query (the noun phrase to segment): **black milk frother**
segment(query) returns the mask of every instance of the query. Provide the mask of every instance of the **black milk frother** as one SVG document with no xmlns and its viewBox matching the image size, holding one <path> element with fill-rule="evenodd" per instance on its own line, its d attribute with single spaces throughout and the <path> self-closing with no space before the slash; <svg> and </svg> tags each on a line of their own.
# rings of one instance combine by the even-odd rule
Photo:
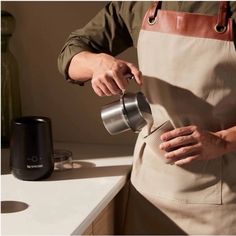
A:
<svg viewBox="0 0 236 236">
<path fill-rule="evenodd" d="M 18 178 L 24 180 L 38 180 L 49 177 L 52 173 L 54 168 L 53 155 L 53 146 L 51 125 L 51 121 L 48 117 L 34 116 L 25 116 L 12 120 L 12 131 L 10 145 L 10 163 L 13 175 Z"/>
</svg>

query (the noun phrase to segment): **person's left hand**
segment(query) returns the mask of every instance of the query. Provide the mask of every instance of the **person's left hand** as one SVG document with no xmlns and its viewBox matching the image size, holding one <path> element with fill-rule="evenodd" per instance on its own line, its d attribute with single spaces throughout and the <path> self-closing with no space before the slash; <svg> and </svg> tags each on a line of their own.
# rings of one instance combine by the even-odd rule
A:
<svg viewBox="0 0 236 236">
<path fill-rule="evenodd" d="M 181 165 L 189 163 L 196 160 L 207 160 L 214 159 L 224 154 L 227 142 L 220 137 L 219 133 L 214 133 L 202 130 L 196 126 L 191 126 L 181 127 L 165 133 L 161 135 L 162 144 L 160 145 L 160 149 L 166 151 L 165 157 L 173 163 L 177 165 Z"/>
</svg>

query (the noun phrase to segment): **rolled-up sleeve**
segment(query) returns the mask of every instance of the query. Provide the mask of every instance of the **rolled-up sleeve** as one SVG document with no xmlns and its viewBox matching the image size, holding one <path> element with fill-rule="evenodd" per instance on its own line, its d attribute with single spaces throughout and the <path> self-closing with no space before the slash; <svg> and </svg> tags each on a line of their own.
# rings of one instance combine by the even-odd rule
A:
<svg viewBox="0 0 236 236">
<path fill-rule="evenodd" d="M 123 2 L 112 2 L 108 4 L 84 27 L 73 32 L 69 36 L 67 41 L 63 47 L 59 55 L 58 60 L 58 66 L 59 70 L 65 78 L 69 79 L 68 74 L 68 69 L 71 59 L 77 54 L 83 51 L 88 51 L 92 52 L 97 53 L 103 52 L 115 56 L 133 45 L 132 39 L 123 18 L 125 17 L 125 13 L 122 6 Z"/>
</svg>

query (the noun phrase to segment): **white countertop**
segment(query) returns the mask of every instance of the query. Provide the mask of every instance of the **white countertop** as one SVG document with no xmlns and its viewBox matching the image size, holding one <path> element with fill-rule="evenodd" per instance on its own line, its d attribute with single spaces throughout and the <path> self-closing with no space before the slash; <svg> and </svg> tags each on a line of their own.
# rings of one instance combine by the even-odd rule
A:
<svg viewBox="0 0 236 236">
<path fill-rule="evenodd" d="M 1 182 L 2 186 L 1 197 L 1 201 L 14 201 L 26 203 L 29 206 L 24 210 L 18 212 L 1 214 L 2 235 L 12 234 L 17 235 L 64 235 L 79 234 L 83 233 L 90 224 L 122 188 L 127 180 L 127 175 L 131 168 L 133 147 L 121 145 L 116 146 L 112 145 L 106 145 L 66 144 L 54 144 L 54 148 L 67 149 L 73 151 L 73 159 L 82 167 L 64 171 L 54 171 L 51 177 L 45 180 L 39 181 L 24 181 L 16 179 L 5 167 L 9 154 L 9 150 L 2 149 L 2 169 Z"/>
</svg>

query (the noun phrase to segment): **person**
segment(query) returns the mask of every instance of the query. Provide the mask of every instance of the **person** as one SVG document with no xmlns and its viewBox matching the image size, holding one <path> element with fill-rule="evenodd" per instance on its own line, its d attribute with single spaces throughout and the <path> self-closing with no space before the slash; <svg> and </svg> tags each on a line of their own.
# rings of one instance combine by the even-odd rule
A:
<svg viewBox="0 0 236 236">
<path fill-rule="evenodd" d="M 59 69 L 68 81 L 82 85 L 87 81 L 91 81 L 91 85 L 95 93 L 99 96 L 109 96 L 118 94 L 127 87 L 126 74 L 133 74 L 136 82 L 141 88 L 150 103 L 154 120 L 152 127 L 146 127 L 139 133 L 135 148 L 126 213 L 126 217 L 123 234 L 236 234 L 236 110 L 236 2 L 201 2 L 197 1 L 159 2 L 124 2 L 110 2 L 83 28 L 72 32 L 60 53 L 58 60 Z M 159 137 L 162 141 L 158 146 L 162 152 L 154 152 L 148 142 L 148 138 L 156 133 L 168 119 L 175 128 L 164 133 Z M 117 55 L 130 47 L 137 47 L 139 67 L 126 61 L 116 58 Z M 166 164 L 164 160 L 169 160 L 172 164 Z"/>
</svg>

